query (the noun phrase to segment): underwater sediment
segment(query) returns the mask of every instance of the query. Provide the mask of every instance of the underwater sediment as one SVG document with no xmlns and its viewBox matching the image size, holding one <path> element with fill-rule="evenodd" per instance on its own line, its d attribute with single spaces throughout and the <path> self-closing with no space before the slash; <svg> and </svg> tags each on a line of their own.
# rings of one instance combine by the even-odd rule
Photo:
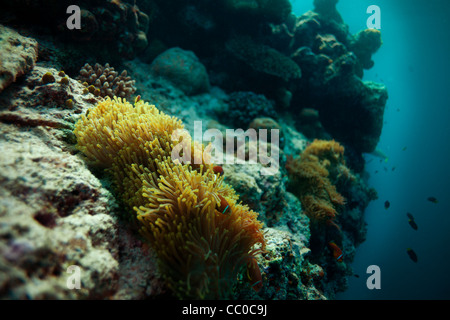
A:
<svg viewBox="0 0 450 320">
<path fill-rule="evenodd" d="M 377 193 L 365 183 L 362 153 L 374 151 L 382 130 L 384 108 L 388 97 L 385 85 L 361 80 L 365 69 L 373 67 L 372 56 L 382 44 L 378 30 L 363 30 L 352 36 L 335 7 L 337 1 L 314 0 L 315 9 L 300 16 L 292 15 L 290 1 L 197 1 L 80 1 L 82 29 L 69 31 L 65 26 L 67 15 L 57 16 L 71 4 L 62 0 L 50 8 L 40 6 L 41 2 L 19 0 L 3 6 L 8 18 L 0 17 L 0 298 L 5 299 L 143 299 L 168 298 L 295 299 L 333 299 L 335 293 L 345 289 L 356 247 L 365 237 L 364 210 Z M 226 150 L 223 163 L 174 164 L 171 153 L 175 145 L 169 135 L 176 129 L 186 129 L 194 139 L 199 120 L 202 132 L 213 129 L 225 137 L 224 144 L 241 141 L 247 162 L 237 163 L 238 149 Z M 249 141 L 243 133 L 228 137 L 229 129 L 279 130 L 279 138 L 264 142 Z M 252 151 L 264 149 L 280 156 L 276 172 L 262 175 L 268 165 L 250 159 Z M 80 290 L 70 290 L 71 265 L 80 268 Z M 193 153 L 208 146 L 192 140 Z M 27 2 L 27 10 L 20 9 Z"/>
</svg>

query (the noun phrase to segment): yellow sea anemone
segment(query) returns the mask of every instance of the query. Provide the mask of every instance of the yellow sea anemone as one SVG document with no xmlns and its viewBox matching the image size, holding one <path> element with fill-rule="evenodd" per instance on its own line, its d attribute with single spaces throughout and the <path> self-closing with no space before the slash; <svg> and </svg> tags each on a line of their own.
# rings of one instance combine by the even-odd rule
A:
<svg viewBox="0 0 450 320">
<path fill-rule="evenodd" d="M 237 273 L 259 252 L 257 247 L 264 247 L 265 242 L 261 229 L 262 225 L 257 219 L 257 214 L 244 205 L 238 202 L 238 197 L 232 188 L 223 182 L 223 176 L 213 171 L 213 167 L 203 156 L 201 164 L 182 164 L 173 160 L 171 155 L 176 143 L 171 139 L 173 131 L 184 128 L 181 121 L 160 111 L 154 106 L 137 99 L 134 106 L 119 98 L 110 99 L 106 98 L 84 116 L 76 123 L 75 134 L 78 140 L 78 147 L 93 165 L 106 169 L 112 176 L 115 188 L 138 221 L 141 233 L 157 253 L 160 270 L 170 289 L 180 298 L 229 298 Z M 203 146 L 183 139 L 184 143 L 190 142 L 193 155 L 204 150 Z M 229 206 L 225 214 L 217 210 L 224 200 Z"/>
</svg>

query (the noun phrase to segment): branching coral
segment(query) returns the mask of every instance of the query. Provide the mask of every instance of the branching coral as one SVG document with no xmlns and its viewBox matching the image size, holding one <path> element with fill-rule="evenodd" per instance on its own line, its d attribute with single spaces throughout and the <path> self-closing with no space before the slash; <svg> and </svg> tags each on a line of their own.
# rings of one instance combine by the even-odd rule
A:
<svg viewBox="0 0 450 320">
<path fill-rule="evenodd" d="M 134 106 L 124 100 L 107 98 L 90 111 L 77 122 L 75 132 L 78 139 L 78 147 L 94 165 L 107 169 L 112 176 L 117 191 L 126 205 L 135 211 L 141 234 L 148 240 L 158 255 L 160 269 L 170 289 L 180 298 L 228 298 L 238 272 L 258 253 L 258 247 L 264 247 L 264 239 L 261 230 L 262 225 L 257 219 L 257 214 L 244 205 L 238 202 L 238 197 L 232 188 L 223 182 L 223 176 L 214 172 L 212 164 L 208 164 L 204 156 L 201 165 L 181 164 L 170 157 L 175 145 L 170 136 L 176 129 L 183 129 L 182 122 L 159 111 L 155 106 L 139 101 Z M 182 143 L 191 144 L 193 153 L 204 150 L 202 146 L 183 139 Z M 224 200 L 231 208 L 225 214 L 217 210 Z"/>
<path fill-rule="evenodd" d="M 80 71 L 79 80 L 86 83 L 87 85 L 92 87 L 91 93 L 95 93 L 100 96 L 113 98 L 115 96 L 123 98 L 130 98 L 131 96 L 136 90 L 134 86 L 135 82 L 127 75 L 127 71 L 123 70 L 120 74 L 107 64 L 104 67 L 97 63 L 93 68 L 90 64 L 85 64 Z"/>
<path fill-rule="evenodd" d="M 290 158 L 287 162 L 286 167 L 289 173 L 291 181 L 291 187 L 293 191 L 299 198 L 305 212 L 314 223 L 332 223 L 337 214 L 338 207 L 345 204 L 345 200 L 337 191 L 329 176 L 336 177 L 342 172 L 347 172 L 342 167 L 346 168 L 343 156 L 345 148 L 335 141 L 315 140 L 304 151 L 298 158 L 294 159 Z"/>
</svg>

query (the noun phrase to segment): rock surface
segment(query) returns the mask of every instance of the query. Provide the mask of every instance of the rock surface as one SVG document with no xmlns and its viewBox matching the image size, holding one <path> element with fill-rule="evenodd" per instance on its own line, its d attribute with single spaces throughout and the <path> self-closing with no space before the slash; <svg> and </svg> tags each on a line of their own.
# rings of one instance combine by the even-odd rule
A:
<svg viewBox="0 0 450 320">
<path fill-rule="evenodd" d="M 54 74 L 55 79 L 60 80 L 55 70 L 37 66 L 24 78 L 25 86 L 11 85 L 0 97 L 0 297 L 4 299 L 137 299 L 161 293 L 164 289 L 156 276 L 156 267 L 153 255 L 146 244 L 139 240 L 132 228 L 120 218 L 118 206 L 114 197 L 106 187 L 108 181 L 101 181 L 89 170 L 84 161 L 75 151 L 71 129 L 74 121 L 98 100 L 92 95 L 82 93 L 83 86 L 73 79 L 66 85 L 55 82 L 42 85 L 42 76 L 48 72 Z M 69 289 L 68 284 L 72 275 L 69 267 L 74 265 L 80 268 L 80 289 Z M 74 103 L 67 107 L 66 100 L 71 99 Z"/>
<path fill-rule="evenodd" d="M 209 79 L 206 69 L 193 52 L 176 47 L 167 50 L 157 56 L 150 66 L 150 71 L 153 75 L 163 77 L 170 81 L 187 95 L 189 96 L 198 94 L 208 92 L 210 88 Z"/>
<path fill-rule="evenodd" d="M 1 55 L 0 64 L 0 92 L 4 90 L 7 86 L 16 81 L 19 77 L 23 75 L 33 68 L 38 56 L 38 44 L 36 40 L 21 35 L 13 29 L 4 26 L 0 24 L 0 57 Z"/>
</svg>

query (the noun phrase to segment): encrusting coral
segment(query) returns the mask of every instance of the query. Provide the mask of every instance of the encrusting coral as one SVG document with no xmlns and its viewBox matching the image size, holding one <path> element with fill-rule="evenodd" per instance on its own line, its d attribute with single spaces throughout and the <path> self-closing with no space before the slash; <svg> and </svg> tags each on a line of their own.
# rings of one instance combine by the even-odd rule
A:
<svg viewBox="0 0 450 320">
<path fill-rule="evenodd" d="M 255 262 L 255 255 L 266 245 L 261 230 L 262 224 L 257 219 L 257 213 L 237 201 L 238 197 L 232 188 L 223 182 L 223 176 L 213 171 L 213 165 L 208 163 L 205 152 L 200 165 L 182 164 L 170 157 L 175 146 L 171 138 L 172 132 L 183 129 L 182 121 L 163 113 L 154 106 L 137 99 L 134 106 L 119 98 L 110 99 L 106 98 L 79 120 L 76 125 L 75 131 L 78 141 L 78 148 L 85 154 L 92 164 L 105 169 L 112 175 L 116 192 L 121 195 L 124 204 L 135 211 L 141 234 L 147 239 L 158 255 L 159 268 L 170 289 L 180 298 L 227 298 L 231 296 L 231 289 L 242 266 L 253 267 Z M 204 150 L 203 146 L 192 142 L 184 135 L 182 143 L 191 147 L 192 155 Z M 225 202 L 231 210 L 218 211 Z"/>
<path fill-rule="evenodd" d="M 328 176 L 336 177 L 340 174 L 347 174 L 344 159 L 344 147 L 334 140 L 330 141 L 322 140 L 314 140 L 303 152 L 298 158 L 294 159 L 290 158 L 286 163 L 286 167 L 290 175 L 292 192 L 298 196 L 306 213 L 313 223 L 325 223 L 332 224 L 337 214 L 337 208 L 345 204 L 345 200 L 343 196 L 337 192 L 336 188 Z"/>
</svg>

